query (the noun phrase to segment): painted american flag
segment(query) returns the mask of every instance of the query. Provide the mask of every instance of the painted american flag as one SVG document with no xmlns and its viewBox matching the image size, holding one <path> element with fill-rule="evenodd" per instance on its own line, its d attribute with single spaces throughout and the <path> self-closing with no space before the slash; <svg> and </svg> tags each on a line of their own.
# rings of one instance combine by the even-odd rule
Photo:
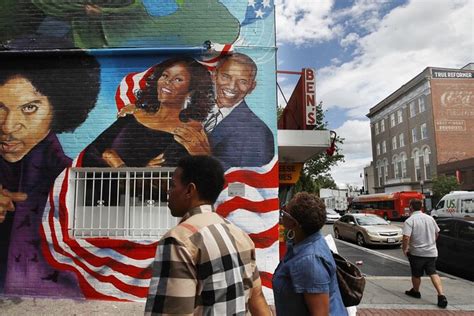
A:
<svg viewBox="0 0 474 316">
<path fill-rule="evenodd" d="M 157 244 L 157 240 L 135 240 L 100 238 L 72 238 L 70 231 L 74 209 L 74 188 L 69 187 L 70 167 L 59 175 L 52 189 L 44 212 L 41 231 L 44 240 L 43 251 L 49 263 L 58 270 L 67 270 L 75 273 L 85 297 L 96 299 L 140 301 L 146 298 L 151 277 L 151 265 L 153 261 Z M 276 154 L 271 162 L 264 166 L 256 168 L 230 168 L 225 172 L 226 186 L 216 202 L 216 211 L 237 225 L 250 235 L 256 246 L 257 263 L 260 270 L 265 296 L 272 303 L 271 278 L 279 260 L 278 227 L 279 206 L 278 197 L 278 162 Z M 134 103 L 137 89 L 143 89 L 147 77 L 151 72 L 151 68 L 144 71 L 127 75 L 119 85 L 116 95 L 116 103 L 118 110 L 127 104 Z M 212 70 L 222 55 L 232 50 L 232 46 L 222 46 L 219 56 L 211 57 L 200 61 Z M 243 188 L 244 195 L 232 197 L 228 188 L 236 184 Z M 74 161 L 72 167 L 81 167 L 82 153 Z"/>
<path fill-rule="evenodd" d="M 272 13 L 274 6 L 274 0 L 248 0 L 247 8 L 244 20 L 242 21 L 241 26 L 244 26 L 255 22 L 264 19 Z"/>
</svg>

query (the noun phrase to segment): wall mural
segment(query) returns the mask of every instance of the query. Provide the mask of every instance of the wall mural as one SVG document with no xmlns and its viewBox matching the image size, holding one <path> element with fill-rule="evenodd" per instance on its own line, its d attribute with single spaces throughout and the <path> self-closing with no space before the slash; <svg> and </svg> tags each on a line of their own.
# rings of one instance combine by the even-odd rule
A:
<svg viewBox="0 0 474 316">
<path fill-rule="evenodd" d="M 104 237 L 92 234 L 79 238 L 71 232 L 78 221 L 77 195 L 93 195 L 83 199 L 85 207 L 101 205 L 120 207 L 123 202 L 117 192 L 99 201 L 93 197 L 111 190 L 92 179 L 80 194 L 71 167 L 118 168 L 137 167 L 154 168 L 175 166 L 179 158 L 188 155 L 212 155 L 220 159 L 226 170 L 227 185 L 217 201 L 217 211 L 249 233 L 257 246 L 257 260 L 266 292 L 271 285 L 271 276 L 278 261 L 278 185 L 275 134 L 276 129 L 273 19 L 264 19 L 272 14 L 273 2 L 257 20 L 246 4 L 230 8 L 218 1 L 158 1 L 162 6 L 151 5 L 157 1 L 81 1 L 7 1 L 3 14 L 17 9 L 34 17 L 30 25 L 13 29 L 11 24 L 21 16 L 2 21 L 0 38 L 3 46 L 18 49 L 65 47 L 69 43 L 82 49 L 109 46 L 127 46 L 142 47 L 167 41 L 175 45 L 199 45 L 205 39 L 231 43 L 240 35 L 239 41 L 267 45 L 270 51 L 227 45 L 223 52 L 210 55 L 206 52 L 177 51 L 168 53 L 108 54 L 86 50 L 67 53 L 3 54 L 0 61 L 0 293 L 8 295 L 31 295 L 120 300 L 141 300 L 147 295 L 157 238 Z M 134 32 L 114 34 L 112 29 L 123 30 L 126 23 L 119 27 L 108 20 L 109 16 L 126 16 Z M 219 13 L 217 21 L 201 19 L 189 33 L 187 20 L 211 10 Z M 114 179 L 106 185 L 122 190 L 120 180 Z M 151 39 L 150 25 L 161 30 Z M 41 34 L 48 27 L 53 27 L 58 33 Z M 166 203 L 166 190 L 160 195 Z M 209 28 L 199 23 L 211 23 Z M 41 38 L 52 41 L 36 41 Z"/>
<path fill-rule="evenodd" d="M 28 48 L 40 41 L 44 42 L 44 47 L 57 48 L 69 48 L 73 47 L 84 48 L 127 47 L 188 46 L 201 45 L 208 40 L 219 43 L 232 43 L 238 38 L 240 26 L 239 22 L 229 11 L 226 7 L 217 0 L 86 0 L 68 1 L 48 0 L 7 0 L 2 6 L 0 13 L 0 29 L 4 30 L 0 36 L 0 45 L 9 48 Z M 218 19 L 220 26 L 216 29 L 214 20 L 207 17 L 209 11 Z"/>
</svg>

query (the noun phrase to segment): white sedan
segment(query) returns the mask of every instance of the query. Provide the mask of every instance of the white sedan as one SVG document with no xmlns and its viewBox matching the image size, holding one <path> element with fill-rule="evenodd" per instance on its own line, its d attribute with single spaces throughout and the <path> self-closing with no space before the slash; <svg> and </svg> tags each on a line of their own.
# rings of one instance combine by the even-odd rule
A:
<svg viewBox="0 0 474 316">
<path fill-rule="evenodd" d="M 336 212 L 332 209 L 328 209 L 327 207 L 326 212 L 326 223 L 333 223 L 337 221 L 337 220 L 341 218 L 341 216 Z"/>
</svg>

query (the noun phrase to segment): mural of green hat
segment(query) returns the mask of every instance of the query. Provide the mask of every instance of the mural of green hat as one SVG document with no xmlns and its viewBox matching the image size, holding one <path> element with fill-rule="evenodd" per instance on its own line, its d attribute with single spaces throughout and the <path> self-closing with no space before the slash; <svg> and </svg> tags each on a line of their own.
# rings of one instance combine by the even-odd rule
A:
<svg viewBox="0 0 474 316">
<path fill-rule="evenodd" d="M 157 47 L 194 46 L 201 46 L 205 40 L 222 43 L 232 43 L 237 39 L 240 29 L 239 21 L 234 17 L 224 5 L 217 0 L 79 0 L 75 1 L 57 0 L 32 0 L 33 4 L 46 16 L 40 24 L 34 34 L 22 34 L 23 36 L 43 38 L 42 33 L 51 38 L 51 34 L 68 38 L 72 42 L 71 46 L 82 48 Z"/>
</svg>

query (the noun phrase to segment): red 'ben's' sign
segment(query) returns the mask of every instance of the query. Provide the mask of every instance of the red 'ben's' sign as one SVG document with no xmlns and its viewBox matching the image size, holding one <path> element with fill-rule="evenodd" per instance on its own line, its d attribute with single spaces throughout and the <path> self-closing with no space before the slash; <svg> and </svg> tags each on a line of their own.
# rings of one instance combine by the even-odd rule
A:
<svg viewBox="0 0 474 316">
<path fill-rule="evenodd" d="M 306 116 L 305 114 L 306 121 L 306 125 L 313 126 L 316 124 L 316 90 L 315 86 L 316 82 L 314 69 L 308 68 L 304 68 L 304 97 Z"/>
</svg>

